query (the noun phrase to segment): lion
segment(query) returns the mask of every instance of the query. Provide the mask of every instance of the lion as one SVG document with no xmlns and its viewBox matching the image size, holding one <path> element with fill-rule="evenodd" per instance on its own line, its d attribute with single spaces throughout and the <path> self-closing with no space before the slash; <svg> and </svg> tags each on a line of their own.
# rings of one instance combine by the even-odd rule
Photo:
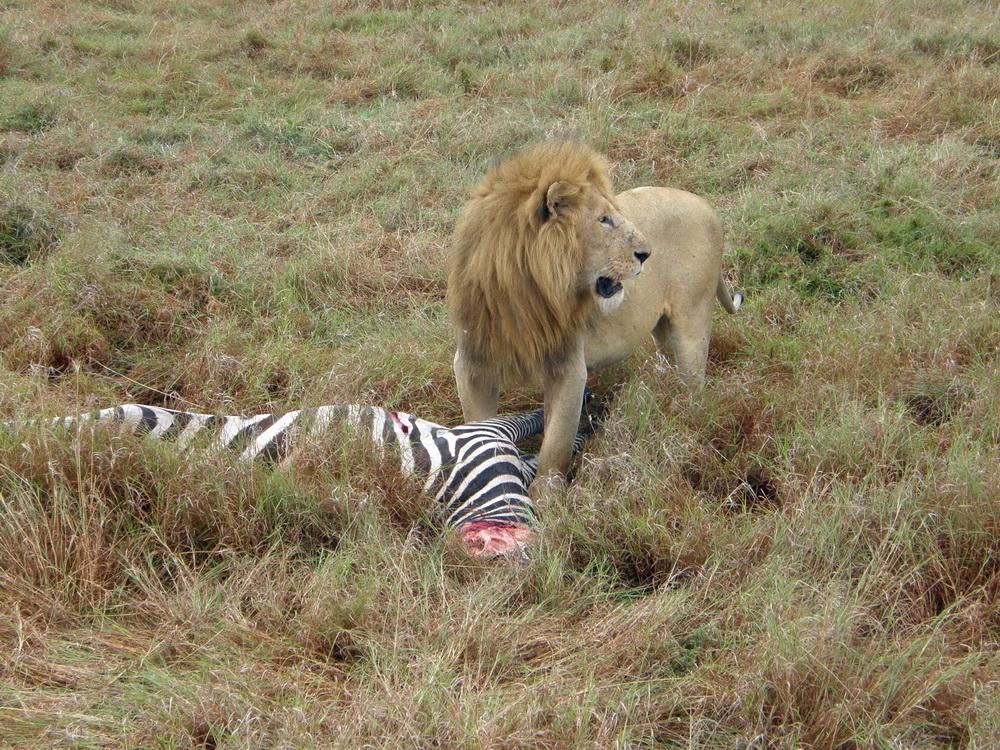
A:
<svg viewBox="0 0 1000 750">
<path fill-rule="evenodd" d="M 545 482 L 565 475 L 571 459 L 588 373 L 624 359 L 652 334 L 655 343 L 690 386 L 704 381 L 714 300 L 718 299 L 727 312 L 736 313 L 743 296 L 731 294 L 722 276 L 722 225 L 706 200 L 682 190 L 643 186 L 614 197 L 605 158 L 575 139 L 539 143 L 492 165 L 473 191 L 455 227 L 448 270 L 447 303 L 454 323 L 457 346 L 454 363 L 459 398 L 467 422 L 496 416 L 500 387 L 526 381 L 542 384 L 545 413 L 545 427 L 536 477 Z"/>
</svg>

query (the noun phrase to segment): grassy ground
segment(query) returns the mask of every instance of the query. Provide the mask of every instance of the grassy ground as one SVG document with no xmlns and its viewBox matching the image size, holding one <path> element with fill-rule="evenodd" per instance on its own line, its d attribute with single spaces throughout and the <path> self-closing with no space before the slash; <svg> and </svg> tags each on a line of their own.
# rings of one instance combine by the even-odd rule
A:
<svg viewBox="0 0 1000 750">
<path fill-rule="evenodd" d="M 314 465 L 284 476 L 215 462 L 194 466 L 153 445 L 60 446 L 43 437 L 0 436 L 0 690 L 0 744 L 13 747 L 995 748 L 1000 730 L 1000 375 L 1000 265 L 1000 23 L 995 2 L 602 2 L 249 1 L 3 0 L 0 12 L 0 417 L 62 414 L 125 401 L 234 413 L 329 403 L 375 402 L 451 424 L 460 417 L 451 371 L 442 256 L 463 198 L 489 159 L 552 133 L 573 131 L 610 155 L 619 187 L 664 183 L 705 194 L 719 210 L 728 233 L 727 268 L 748 299 L 738 318 L 717 316 L 707 389 L 692 402 L 648 348 L 592 384 L 613 405 L 606 428 L 591 444 L 564 503 L 544 508 L 543 545 L 530 564 L 469 562 L 438 535 L 413 492 L 384 477 L 335 476 Z M 511 411 L 534 405 L 537 395 L 526 388 L 503 403 Z"/>
</svg>

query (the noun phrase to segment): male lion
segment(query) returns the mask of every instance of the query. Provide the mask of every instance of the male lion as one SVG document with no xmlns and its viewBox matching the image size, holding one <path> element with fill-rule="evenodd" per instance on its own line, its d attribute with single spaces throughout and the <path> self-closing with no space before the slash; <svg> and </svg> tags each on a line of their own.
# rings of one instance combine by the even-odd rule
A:
<svg viewBox="0 0 1000 750">
<path fill-rule="evenodd" d="M 493 165 L 475 188 L 455 228 L 448 280 L 448 302 L 456 328 L 455 374 L 464 416 L 468 422 L 496 416 L 500 385 L 526 380 L 543 382 L 546 427 L 539 456 L 538 477 L 548 480 L 568 470 L 588 372 L 623 359 L 652 333 L 660 351 L 671 359 L 685 381 L 695 385 L 704 379 L 714 299 L 718 298 L 728 312 L 736 313 L 743 296 L 731 296 L 721 275 L 722 237 L 720 222 L 704 200 L 684 191 L 661 188 L 638 188 L 613 197 L 605 159 L 573 139 L 540 143 Z"/>
</svg>

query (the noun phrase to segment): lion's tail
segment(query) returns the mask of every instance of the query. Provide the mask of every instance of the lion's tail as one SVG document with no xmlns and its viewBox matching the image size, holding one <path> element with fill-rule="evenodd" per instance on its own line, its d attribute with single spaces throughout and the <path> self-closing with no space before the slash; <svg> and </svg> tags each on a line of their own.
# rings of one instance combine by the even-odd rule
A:
<svg viewBox="0 0 1000 750">
<path fill-rule="evenodd" d="M 736 314 L 741 306 L 743 299 L 743 293 L 738 291 L 734 293 L 731 293 L 723 277 L 720 275 L 717 286 L 717 298 L 725 310 L 730 314 Z"/>
</svg>

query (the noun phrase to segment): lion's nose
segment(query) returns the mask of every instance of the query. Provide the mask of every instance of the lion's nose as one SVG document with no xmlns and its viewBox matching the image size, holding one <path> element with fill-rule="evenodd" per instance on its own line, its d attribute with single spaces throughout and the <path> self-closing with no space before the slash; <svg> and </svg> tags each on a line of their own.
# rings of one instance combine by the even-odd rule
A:
<svg viewBox="0 0 1000 750">
<path fill-rule="evenodd" d="M 644 263 L 647 259 L 651 253 L 644 251 L 636 251 L 634 254 L 635 258 L 639 261 L 640 264 Z"/>
</svg>

